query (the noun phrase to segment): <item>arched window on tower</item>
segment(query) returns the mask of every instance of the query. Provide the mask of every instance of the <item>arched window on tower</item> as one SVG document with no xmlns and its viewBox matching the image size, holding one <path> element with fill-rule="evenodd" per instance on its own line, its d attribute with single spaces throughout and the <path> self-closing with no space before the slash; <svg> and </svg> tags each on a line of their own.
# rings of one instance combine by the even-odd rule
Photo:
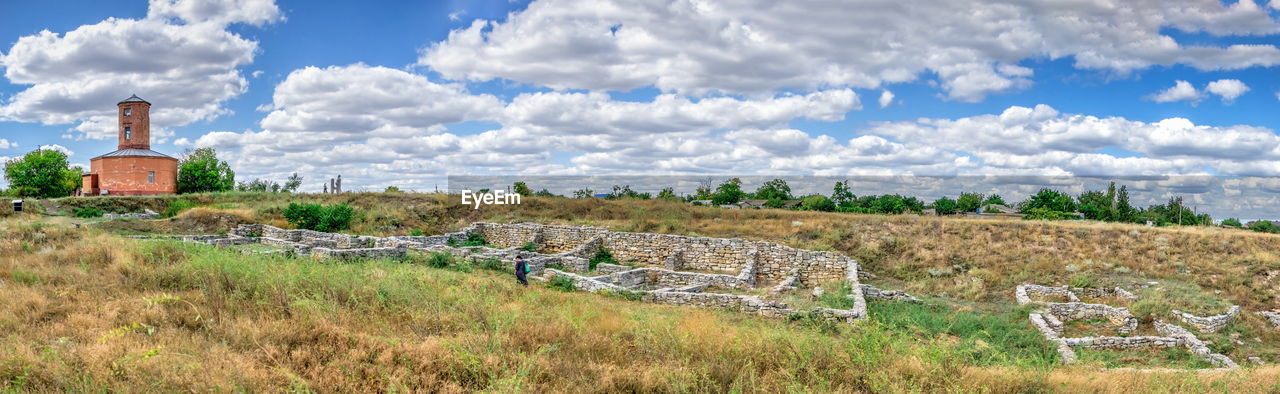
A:
<svg viewBox="0 0 1280 394">
<path fill-rule="evenodd" d="M 124 116 L 131 116 L 131 108 L 125 108 L 124 111 Z"/>
<path fill-rule="evenodd" d="M 126 141 L 127 140 L 131 140 L 131 128 L 129 127 L 125 127 L 124 133 Z"/>
</svg>

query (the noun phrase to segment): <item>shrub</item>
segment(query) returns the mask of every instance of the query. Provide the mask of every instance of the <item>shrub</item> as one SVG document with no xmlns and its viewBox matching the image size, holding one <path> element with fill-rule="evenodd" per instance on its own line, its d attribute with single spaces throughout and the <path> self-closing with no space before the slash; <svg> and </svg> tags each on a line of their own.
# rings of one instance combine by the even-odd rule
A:
<svg viewBox="0 0 1280 394">
<path fill-rule="evenodd" d="M 445 268 L 452 264 L 453 260 L 453 256 L 447 252 L 432 252 L 427 259 L 427 265 L 434 268 Z"/>
<path fill-rule="evenodd" d="M 599 263 L 618 264 L 609 250 L 601 246 L 589 260 L 589 271 L 594 271 Z"/>
<path fill-rule="evenodd" d="M 423 230 L 419 229 L 414 229 L 410 231 L 410 236 L 424 236 L 425 232 Z"/>
<path fill-rule="evenodd" d="M 522 244 L 521 250 L 527 251 L 530 252 L 537 252 L 538 248 L 537 244 L 533 242 L 526 242 L 523 246 Z"/>
<path fill-rule="evenodd" d="M 327 206 L 316 204 L 303 204 L 291 203 L 282 214 L 293 225 L 299 228 L 325 232 L 334 232 L 347 229 L 354 215 L 354 211 L 348 204 L 339 204 Z"/>
<path fill-rule="evenodd" d="M 812 195 L 802 198 L 800 205 L 800 209 L 810 211 L 816 211 L 827 212 L 834 211 L 836 207 L 834 203 L 828 197 L 821 195 Z"/>
<path fill-rule="evenodd" d="M 1093 285 L 1093 281 L 1091 277 L 1087 275 L 1082 274 L 1078 274 L 1070 278 L 1070 282 L 1069 283 L 1071 287 L 1083 288 L 1092 287 Z"/>
<path fill-rule="evenodd" d="M 1244 227 L 1243 226 L 1239 219 L 1235 218 L 1227 218 L 1221 222 L 1221 225 L 1226 226 L 1238 228 Z"/>
<path fill-rule="evenodd" d="M 567 292 L 572 292 L 577 290 L 575 285 L 573 281 L 569 277 L 557 275 L 552 278 L 549 283 L 549 287 L 559 290 Z"/>
<path fill-rule="evenodd" d="M 506 263 L 499 259 L 495 258 L 485 258 L 475 262 L 478 268 L 497 271 L 506 271 L 511 267 L 511 271 L 514 271 L 514 264 L 510 267 Z"/>
<path fill-rule="evenodd" d="M 1042 208 L 1033 208 L 1027 212 L 1023 219 L 1026 220 L 1070 220 L 1079 218 L 1075 215 L 1070 213 L 1059 211 L 1053 211 Z"/>
<path fill-rule="evenodd" d="M 467 233 L 467 240 L 461 242 L 451 239 L 447 243 L 449 246 L 458 247 L 488 246 L 486 241 L 482 235 L 478 233 Z"/>
<path fill-rule="evenodd" d="M 73 216 L 80 218 L 94 218 L 103 216 L 103 212 L 96 208 L 73 208 Z"/>
<path fill-rule="evenodd" d="M 957 209 L 957 203 L 956 201 L 946 197 L 943 197 L 935 200 L 934 205 L 935 212 L 939 215 L 948 215 L 956 213 Z"/>
<path fill-rule="evenodd" d="M 199 205 L 192 201 L 183 199 L 185 200 L 177 200 L 169 203 L 166 208 L 163 214 L 164 217 L 173 217 L 188 209 L 194 208 Z"/>
</svg>

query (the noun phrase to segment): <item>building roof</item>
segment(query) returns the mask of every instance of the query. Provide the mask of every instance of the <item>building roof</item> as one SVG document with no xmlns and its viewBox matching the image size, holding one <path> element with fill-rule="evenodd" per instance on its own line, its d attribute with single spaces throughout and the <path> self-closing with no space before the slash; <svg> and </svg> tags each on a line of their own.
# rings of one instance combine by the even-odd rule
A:
<svg viewBox="0 0 1280 394">
<path fill-rule="evenodd" d="M 158 157 L 174 159 L 174 158 L 164 154 L 148 149 L 122 149 L 116 151 L 93 158 L 93 159 L 115 157 Z"/>
<path fill-rule="evenodd" d="M 152 104 L 142 99 L 135 94 L 133 94 L 128 98 L 118 103 L 119 104 L 127 103 L 132 102 L 139 102 L 148 104 Z"/>
</svg>

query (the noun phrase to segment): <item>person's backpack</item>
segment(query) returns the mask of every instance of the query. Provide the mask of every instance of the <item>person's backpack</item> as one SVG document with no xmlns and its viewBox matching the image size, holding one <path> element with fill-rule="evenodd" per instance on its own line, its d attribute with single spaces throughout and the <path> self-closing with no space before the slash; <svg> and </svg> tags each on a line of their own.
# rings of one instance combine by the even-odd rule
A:
<svg viewBox="0 0 1280 394">
<path fill-rule="evenodd" d="M 524 273 L 528 274 L 531 270 L 528 265 L 526 261 L 524 264 L 525 265 L 524 269 Z"/>
</svg>

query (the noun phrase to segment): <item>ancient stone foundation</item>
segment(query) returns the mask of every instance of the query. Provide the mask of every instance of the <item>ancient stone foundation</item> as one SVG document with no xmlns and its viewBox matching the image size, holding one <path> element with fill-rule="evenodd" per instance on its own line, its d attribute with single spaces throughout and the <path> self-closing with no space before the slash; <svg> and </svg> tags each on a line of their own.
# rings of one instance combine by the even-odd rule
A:
<svg viewBox="0 0 1280 394">
<path fill-rule="evenodd" d="M 771 317 L 786 317 L 800 312 L 783 303 L 765 299 L 757 295 L 730 294 L 724 291 L 750 292 L 760 283 L 775 283 L 774 292 L 794 291 L 803 286 L 815 288 L 824 283 L 847 283 L 854 291 L 848 296 L 854 302 L 851 309 L 814 308 L 810 315 L 850 323 L 867 315 L 865 297 L 915 302 L 920 300 L 901 291 L 883 290 L 859 283 L 859 267 L 856 261 L 836 253 L 802 250 L 766 242 L 659 234 L 611 232 L 601 228 L 531 224 L 476 223 L 458 232 L 434 236 L 368 237 L 303 230 L 288 230 L 260 224 L 242 225 L 227 235 L 201 235 L 173 237 L 184 241 L 226 246 L 255 243 L 276 246 L 281 250 L 264 252 L 341 259 L 404 257 L 408 250 L 447 253 L 467 261 L 492 265 L 512 264 L 516 256 L 524 257 L 534 280 L 568 280 L 577 291 L 612 292 L 633 295 L 646 302 L 728 310 Z M 592 268 L 589 259 L 602 248 L 607 249 L 616 259 L 629 265 L 601 263 Z M 470 238 L 475 233 L 497 248 L 451 246 Z M 539 252 L 522 250 L 527 243 L 533 243 Z"/>
<path fill-rule="evenodd" d="M 1074 348 L 1123 350 L 1127 349 L 1185 347 L 1194 355 L 1206 360 L 1219 368 L 1236 368 L 1237 364 L 1225 355 L 1214 353 L 1192 333 L 1184 328 L 1157 320 L 1153 325 L 1162 336 L 1116 336 L 1064 337 L 1064 321 L 1091 319 L 1104 319 L 1116 326 L 1116 330 L 1122 335 L 1134 332 L 1138 327 L 1138 320 L 1125 308 L 1112 307 L 1108 305 L 1079 302 L 1079 294 L 1097 298 L 1114 297 L 1137 299 L 1133 294 L 1120 288 L 1108 289 L 1092 289 L 1070 288 L 1066 286 L 1052 287 L 1029 284 L 1017 286 L 1014 297 L 1020 305 L 1032 303 L 1042 305 L 1042 309 L 1029 315 L 1030 322 L 1046 339 L 1055 343 L 1064 363 L 1074 363 L 1077 359 Z M 1205 318 L 1191 317 L 1197 319 L 1208 328 L 1222 329 L 1231 319 L 1223 317 L 1229 315 L 1232 319 L 1238 313 L 1239 307 L 1234 307 L 1227 314 Z M 1072 301 L 1068 302 L 1037 302 L 1032 297 L 1054 297 Z"/>
</svg>

